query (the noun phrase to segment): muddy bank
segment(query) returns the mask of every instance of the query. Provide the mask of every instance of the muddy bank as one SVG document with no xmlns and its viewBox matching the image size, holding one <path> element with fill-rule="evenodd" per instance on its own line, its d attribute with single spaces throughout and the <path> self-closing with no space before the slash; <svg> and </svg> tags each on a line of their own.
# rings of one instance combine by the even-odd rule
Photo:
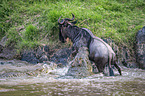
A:
<svg viewBox="0 0 145 96">
<path fill-rule="evenodd" d="M 54 49 L 49 48 L 49 46 L 47 45 L 44 45 L 40 46 L 34 49 L 26 49 L 21 52 L 20 53 L 20 54 L 15 53 L 18 52 L 12 47 L 8 48 L 10 47 L 4 47 L 4 46 L 0 48 L 0 58 L 3 59 L 13 60 L 14 59 L 25 61 L 27 61 L 29 63 L 33 64 L 42 63 L 46 61 L 50 61 L 55 63 L 59 65 L 61 67 L 67 66 L 68 62 L 67 62 L 70 56 L 72 51 L 71 46 L 70 48 Z M 119 65 L 123 65 L 129 68 L 139 68 L 140 65 L 136 62 L 136 59 L 134 54 L 132 57 L 132 55 L 128 48 L 126 47 L 118 47 L 115 43 L 115 42 L 110 39 L 102 39 L 110 45 L 116 54 L 117 55 L 118 63 Z"/>
</svg>

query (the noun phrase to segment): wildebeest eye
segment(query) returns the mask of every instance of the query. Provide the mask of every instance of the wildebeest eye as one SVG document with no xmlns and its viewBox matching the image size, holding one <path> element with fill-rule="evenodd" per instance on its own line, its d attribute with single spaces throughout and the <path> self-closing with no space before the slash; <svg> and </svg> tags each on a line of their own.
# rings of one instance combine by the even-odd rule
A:
<svg viewBox="0 0 145 96">
<path fill-rule="evenodd" d="M 61 27 L 63 26 L 59 24 L 59 27 Z"/>
</svg>

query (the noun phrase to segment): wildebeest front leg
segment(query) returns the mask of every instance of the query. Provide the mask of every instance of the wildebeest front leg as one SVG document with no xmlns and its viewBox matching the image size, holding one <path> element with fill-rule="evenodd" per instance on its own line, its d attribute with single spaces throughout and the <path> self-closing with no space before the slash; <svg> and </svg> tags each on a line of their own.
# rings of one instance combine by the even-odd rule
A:
<svg viewBox="0 0 145 96">
<path fill-rule="evenodd" d="M 98 64 L 96 65 L 99 72 L 100 73 L 104 71 L 104 66 Z"/>
<path fill-rule="evenodd" d="M 72 54 L 71 54 L 74 58 L 78 52 L 78 49 L 77 48 L 73 46 L 72 49 Z"/>
<path fill-rule="evenodd" d="M 79 52 L 77 50 L 73 50 L 75 51 L 72 51 L 72 55 L 73 57 L 77 55 L 76 54 Z"/>
</svg>

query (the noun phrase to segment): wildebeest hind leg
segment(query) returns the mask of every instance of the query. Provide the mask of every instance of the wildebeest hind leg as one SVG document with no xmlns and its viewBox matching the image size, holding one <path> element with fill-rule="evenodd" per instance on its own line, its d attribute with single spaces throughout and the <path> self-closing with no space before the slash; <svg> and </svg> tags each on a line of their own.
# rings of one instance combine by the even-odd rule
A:
<svg viewBox="0 0 145 96">
<path fill-rule="evenodd" d="M 112 67 L 108 66 L 109 68 L 109 72 L 110 76 L 114 76 L 114 73 Z"/>
<path fill-rule="evenodd" d="M 114 65 L 118 70 L 120 74 L 121 75 L 122 75 L 120 67 L 118 66 L 116 62 L 115 61 Z"/>
<path fill-rule="evenodd" d="M 111 64 L 112 58 L 109 58 L 112 56 L 109 56 L 108 61 L 109 73 L 110 76 L 114 76 L 114 74 Z"/>
</svg>

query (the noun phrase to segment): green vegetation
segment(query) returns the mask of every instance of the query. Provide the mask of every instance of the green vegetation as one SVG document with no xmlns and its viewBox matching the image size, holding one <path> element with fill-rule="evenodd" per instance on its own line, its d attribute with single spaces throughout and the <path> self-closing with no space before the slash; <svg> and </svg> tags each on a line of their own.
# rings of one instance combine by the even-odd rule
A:
<svg viewBox="0 0 145 96">
<path fill-rule="evenodd" d="M 0 40 L 5 34 L 8 38 L 8 40 L 7 44 L 14 44 L 18 50 L 27 47 L 34 47 L 40 44 L 50 44 L 54 45 L 53 42 L 58 42 L 58 23 L 57 21 L 60 16 L 62 16 L 62 18 L 72 18 L 70 13 L 73 13 L 78 21 L 77 25 L 80 27 L 84 27 L 90 29 L 95 35 L 99 37 L 110 38 L 114 40 L 118 45 L 121 45 L 126 46 L 131 49 L 133 48 L 133 44 L 135 41 L 135 36 L 137 31 L 142 28 L 145 24 L 145 4 L 144 0 L 2 0 L 0 3 Z"/>
</svg>

